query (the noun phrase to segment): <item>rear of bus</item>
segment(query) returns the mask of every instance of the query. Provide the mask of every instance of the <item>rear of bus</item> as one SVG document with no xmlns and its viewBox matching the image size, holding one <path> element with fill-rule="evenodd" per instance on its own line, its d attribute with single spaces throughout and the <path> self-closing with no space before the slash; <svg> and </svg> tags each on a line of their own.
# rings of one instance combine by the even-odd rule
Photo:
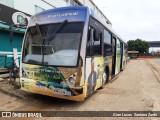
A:
<svg viewBox="0 0 160 120">
<path fill-rule="evenodd" d="M 50 96 L 72 100 L 79 101 L 83 101 L 86 96 L 86 87 L 84 75 L 85 71 L 84 67 L 85 63 L 85 55 L 87 36 L 89 16 L 89 11 L 87 7 L 65 7 L 63 8 L 59 8 L 46 11 L 42 12 L 31 17 L 26 34 L 24 39 L 23 46 L 22 58 L 21 67 L 21 90 L 45 95 Z"/>
</svg>

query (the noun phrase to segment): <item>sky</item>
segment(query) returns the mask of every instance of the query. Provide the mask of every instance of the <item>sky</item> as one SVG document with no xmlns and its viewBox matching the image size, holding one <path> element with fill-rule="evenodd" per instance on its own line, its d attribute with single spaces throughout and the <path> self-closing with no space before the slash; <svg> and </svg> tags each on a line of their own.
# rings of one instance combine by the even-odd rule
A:
<svg viewBox="0 0 160 120">
<path fill-rule="evenodd" d="M 134 40 L 138 38 L 148 41 L 160 41 L 160 0 L 93 0 L 95 4 L 96 4 L 111 22 L 112 23 L 112 27 L 121 37 L 125 39 L 126 43 L 129 40 Z"/>
</svg>

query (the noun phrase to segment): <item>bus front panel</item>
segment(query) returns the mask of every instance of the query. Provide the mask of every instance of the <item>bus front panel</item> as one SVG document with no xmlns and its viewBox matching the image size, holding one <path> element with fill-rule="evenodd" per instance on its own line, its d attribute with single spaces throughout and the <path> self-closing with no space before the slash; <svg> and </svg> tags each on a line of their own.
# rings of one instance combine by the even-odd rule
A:
<svg viewBox="0 0 160 120">
<path fill-rule="evenodd" d="M 42 94 L 55 97 L 68 99 L 73 100 L 80 101 L 84 100 L 84 86 L 79 87 L 79 83 L 81 78 L 81 67 L 75 68 L 54 67 L 43 66 L 35 65 L 23 64 L 22 69 L 23 67 L 23 76 L 21 79 L 21 89 L 25 91 Z"/>
<path fill-rule="evenodd" d="M 84 71 L 83 66 L 85 63 L 83 53 L 81 52 L 83 47 L 82 42 L 84 45 L 85 41 L 84 36 L 84 32 L 88 23 L 87 18 L 89 18 L 88 11 L 87 7 L 68 7 L 64 8 L 59 8 L 40 13 L 34 16 L 32 16 L 27 30 L 23 44 L 22 60 L 21 69 L 22 69 L 21 74 L 21 89 L 25 91 L 42 94 L 55 97 L 79 101 L 83 101 L 86 95 L 86 88 L 84 82 Z"/>
</svg>

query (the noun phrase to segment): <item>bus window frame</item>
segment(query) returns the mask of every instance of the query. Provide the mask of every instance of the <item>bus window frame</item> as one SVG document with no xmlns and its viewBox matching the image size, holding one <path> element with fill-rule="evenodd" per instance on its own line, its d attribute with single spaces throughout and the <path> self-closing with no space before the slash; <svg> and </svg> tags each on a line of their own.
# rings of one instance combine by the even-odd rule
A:
<svg viewBox="0 0 160 120">
<path fill-rule="evenodd" d="M 26 43 L 26 39 L 25 39 L 27 35 L 27 34 L 30 30 L 30 28 L 35 27 L 37 26 L 34 26 L 28 27 L 25 35 L 24 38 L 23 48 L 22 53 L 22 64 L 35 65 L 41 66 L 52 67 L 58 67 L 73 68 L 82 67 L 83 64 L 79 64 L 82 63 L 80 61 L 81 55 L 80 54 L 81 50 L 81 46 L 84 33 L 83 35 L 85 27 L 85 21 L 81 21 L 77 22 L 78 21 L 74 22 L 68 22 L 71 23 L 83 23 L 82 32 L 80 39 L 80 42 L 78 51 L 77 64 L 74 66 L 62 66 L 58 65 L 60 66 L 52 65 L 46 65 L 40 64 L 42 65 L 33 63 L 28 63 L 24 62 L 24 57 L 25 47 L 24 47 Z M 54 23 L 40 24 L 42 25 L 57 24 L 64 23 L 62 22 L 58 23 Z"/>
<path fill-rule="evenodd" d="M 107 44 L 112 45 L 112 33 L 108 30 L 105 28 L 104 29 L 104 34 L 106 30 L 110 35 L 111 36 L 110 43 L 106 43 L 104 38 L 104 43 Z M 104 37 L 105 39 L 105 34 L 103 35 Z"/>
<path fill-rule="evenodd" d="M 98 57 L 103 55 L 102 52 L 102 45 L 103 47 L 102 42 L 102 31 L 101 31 L 98 29 L 100 31 L 99 35 L 100 33 L 99 38 L 99 40 L 98 41 L 94 40 L 93 39 L 93 56 Z M 100 42 L 100 51 L 101 49 L 100 54 L 96 55 L 95 54 L 95 48 L 94 50 L 95 46 L 95 42 Z M 96 28 L 94 28 L 94 33 L 95 35 Z M 94 37 L 92 38 L 94 39 Z M 94 36 L 94 35 L 93 34 L 93 36 Z"/>
<path fill-rule="evenodd" d="M 103 49 L 104 53 L 103 56 L 105 57 L 109 56 L 113 56 L 113 41 L 112 37 L 113 39 L 113 34 L 107 29 L 104 27 L 104 31 L 107 31 L 110 35 L 111 36 L 110 39 L 111 37 L 110 42 L 111 44 L 105 42 L 105 39 L 103 40 L 104 42 L 103 47 L 104 45 L 104 51 Z M 111 47 L 111 54 L 109 55 L 107 55 L 105 49 L 105 45 L 107 45 Z M 105 33 L 104 35 L 103 33 L 103 38 L 105 38 Z"/>
<path fill-rule="evenodd" d="M 101 31 L 98 29 L 100 32 L 99 40 L 97 40 L 100 41 L 100 48 L 101 50 L 99 55 L 95 55 L 94 46 L 95 46 L 94 43 L 96 42 L 98 42 L 94 40 L 95 29 L 97 28 L 92 27 L 94 26 L 89 25 L 88 30 L 87 42 L 86 49 L 87 52 L 88 44 L 91 45 L 88 47 L 90 48 L 89 51 L 90 49 L 89 54 L 88 56 L 86 51 L 86 57 L 90 57 L 95 56 L 96 57 L 103 56 L 103 51 L 102 53 L 103 49 L 103 42 L 101 41 L 103 41 L 102 37 L 103 35 L 102 31 Z M 92 30 L 94 30 L 92 36 L 91 35 Z M 89 43 L 90 41 L 90 44 Z"/>
<path fill-rule="evenodd" d="M 114 57 L 114 52 L 116 52 L 116 44 L 117 40 L 116 42 L 117 38 L 116 36 L 112 34 L 112 41 L 113 53 L 112 53 Z M 115 46 L 113 46 L 113 39 L 115 39 Z"/>
<path fill-rule="evenodd" d="M 103 43 L 104 45 L 104 40 L 103 36 L 104 32 L 103 31 L 105 27 L 103 26 L 105 25 L 103 25 L 91 15 L 90 15 L 89 19 L 88 30 L 87 38 L 86 50 L 87 52 L 88 42 L 91 40 L 88 40 L 89 37 L 90 39 L 89 34 L 89 27 L 90 29 L 93 28 L 99 30 L 101 35 L 101 42 L 100 40 L 101 48 L 101 54 L 99 55 L 94 55 L 94 52 L 93 55 L 89 54 L 88 56 L 86 51 L 86 56 L 85 54 L 86 58 L 92 57 L 95 56 L 93 57 L 98 57 L 103 56 L 104 52 L 103 53 L 104 48 Z"/>
</svg>

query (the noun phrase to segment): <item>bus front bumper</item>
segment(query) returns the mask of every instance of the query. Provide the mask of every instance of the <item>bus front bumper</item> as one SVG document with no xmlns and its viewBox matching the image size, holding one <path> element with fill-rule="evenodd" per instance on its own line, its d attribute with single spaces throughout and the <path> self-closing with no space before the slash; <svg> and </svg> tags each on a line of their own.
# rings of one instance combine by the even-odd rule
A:
<svg viewBox="0 0 160 120">
<path fill-rule="evenodd" d="M 85 93 L 85 88 L 84 86 L 78 87 L 71 87 L 65 88 L 59 87 L 52 85 L 49 86 L 42 84 L 37 83 L 37 81 L 30 79 L 22 78 L 20 79 L 21 85 L 21 90 L 34 93 L 41 94 L 54 97 L 65 99 L 77 101 L 84 101 L 86 94 L 85 96 L 86 91 Z"/>
</svg>

